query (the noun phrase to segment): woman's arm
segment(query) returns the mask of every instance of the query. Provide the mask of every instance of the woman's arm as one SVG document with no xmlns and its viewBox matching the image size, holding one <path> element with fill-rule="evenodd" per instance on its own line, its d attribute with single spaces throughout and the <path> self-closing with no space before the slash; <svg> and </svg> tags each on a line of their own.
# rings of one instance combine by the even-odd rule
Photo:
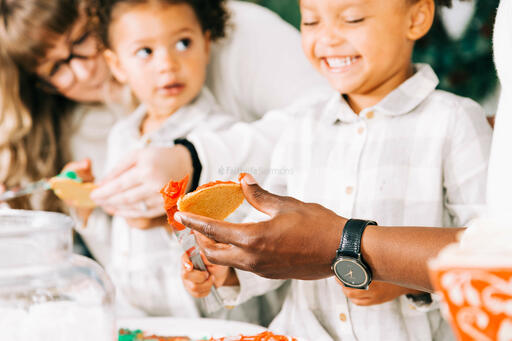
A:
<svg viewBox="0 0 512 341">
<path fill-rule="evenodd" d="M 250 175 L 242 179 L 242 187 L 247 200 L 257 209 L 271 216 L 270 220 L 257 223 L 238 224 L 216 221 L 190 214 L 177 213 L 175 217 L 188 226 L 204 235 L 198 235 L 198 240 L 208 259 L 213 262 L 253 272 L 265 277 L 272 278 L 318 279 L 333 276 L 331 265 L 339 245 L 343 227 L 347 220 L 331 211 L 317 204 L 304 203 L 289 197 L 276 196 L 260 188 Z M 373 227 L 367 229 L 363 236 L 362 248 L 363 256 L 371 268 L 375 279 L 423 290 L 431 291 L 431 286 L 428 276 L 427 263 L 428 259 L 435 256 L 446 245 L 456 240 L 456 236 L 462 229 L 448 229 L 417 227 Z"/>
</svg>

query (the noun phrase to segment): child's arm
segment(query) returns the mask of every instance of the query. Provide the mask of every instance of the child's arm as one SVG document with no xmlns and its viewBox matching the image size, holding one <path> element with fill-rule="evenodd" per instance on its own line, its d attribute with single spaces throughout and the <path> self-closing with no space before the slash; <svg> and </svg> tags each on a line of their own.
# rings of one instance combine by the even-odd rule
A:
<svg viewBox="0 0 512 341">
<path fill-rule="evenodd" d="M 376 281 L 372 282 L 367 290 L 354 289 L 343 286 L 343 291 L 346 297 L 350 299 L 352 303 L 362 306 L 370 306 L 384 303 L 390 301 L 403 295 L 416 295 L 423 294 L 423 292 L 416 290 L 382 282 Z"/>
<path fill-rule="evenodd" d="M 211 263 L 201 254 L 208 271 L 195 270 L 192 263 L 186 252 L 182 257 L 182 271 L 181 275 L 184 286 L 191 296 L 198 298 L 206 297 L 210 292 L 213 285 L 217 288 L 224 286 L 238 286 L 239 284 L 237 276 L 233 268 L 219 265 L 215 265 Z"/>
</svg>

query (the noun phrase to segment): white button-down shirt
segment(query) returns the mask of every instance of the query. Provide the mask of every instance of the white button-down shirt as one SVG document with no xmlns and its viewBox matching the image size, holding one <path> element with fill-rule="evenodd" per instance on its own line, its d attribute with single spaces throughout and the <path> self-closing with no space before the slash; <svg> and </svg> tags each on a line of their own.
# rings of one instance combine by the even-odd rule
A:
<svg viewBox="0 0 512 341">
<path fill-rule="evenodd" d="M 303 201 L 318 203 L 343 216 L 376 220 L 381 226 L 463 226 L 484 211 L 486 177 L 492 132 L 479 105 L 470 100 L 435 89 L 439 80 L 428 65 L 417 65 L 415 74 L 376 105 L 365 109 L 357 116 L 340 94 L 314 98 L 308 105 L 297 108 L 297 115 L 289 121 L 273 154 L 271 172 L 265 187 L 272 192 L 289 195 Z M 435 305 L 427 311 L 416 308 L 404 297 L 379 305 L 364 307 L 354 305 L 345 297 L 340 286 L 333 278 L 315 281 L 294 281 L 281 312 L 270 327 L 279 331 L 311 340 L 437 340 L 453 338 Z M 278 282 L 259 279 L 239 271 L 240 287 L 239 302 L 277 286 Z"/>
<path fill-rule="evenodd" d="M 114 215 L 111 227 L 111 243 L 109 271 L 118 289 L 132 305 L 151 315 L 199 316 L 194 300 L 184 290 L 180 275 L 182 249 L 176 240 L 170 236 L 164 227 L 158 227 L 146 230 L 142 230 L 130 227 L 122 217 Z M 218 129 L 226 128 L 234 122 L 233 118 L 222 113 L 210 92 L 205 87 L 199 96 L 191 103 L 181 108 L 163 122 L 157 130 L 141 136 L 140 127 L 147 114 L 146 107 L 142 105 L 128 117 L 116 123 L 109 134 L 107 158 L 107 169 L 111 169 L 135 150 L 149 146 L 172 146 L 174 139 L 184 136 L 193 130 Z"/>
</svg>

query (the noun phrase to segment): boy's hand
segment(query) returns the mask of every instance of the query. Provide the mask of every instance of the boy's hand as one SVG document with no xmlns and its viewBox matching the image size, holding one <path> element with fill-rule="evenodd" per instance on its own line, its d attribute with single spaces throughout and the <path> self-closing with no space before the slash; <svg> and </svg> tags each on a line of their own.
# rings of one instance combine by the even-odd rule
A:
<svg viewBox="0 0 512 341">
<path fill-rule="evenodd" d="M 80 161 L 76 161 L 70 162 L 66 164 L 61 172 L 73 171 L 81 178 L 83 182 L 94 182 L 94 177 L 92 173 L 92 167 L 90 159 L 87 158 Z M 83 225 L 86 226 L 89 217 L 93 210 L 89 208 L 80 208 L 74 207 L 71 203 L 67 202 L 66 203 L 69 207 L 73 208 L 78 216 L 82 221 Z"/>
<path fill-rule="evenodd" d="M 167 226 L 167 217 L 165 216 L 160 216 L 162 217 L 150 218 L 126 218 L 125 220 L 127 224 L 131 227 L 143 230 L 145 230 L 157 227 Z"/>
<path fill-rule="evenodd" d="M 215 265 L 209 262 L 203 254 L 200 254 L 206 266 L 208 271 L 202 271 L 194 269 L 193 265 L 186 253 L 182 257 L 182 279 L 185 289 L 194 297 L 199 298 L 206 297 L 210 292 L 212 286 L 218 287 L 225 286 L 234 286 L 239 285 L 238 279 L 233 268 L 219 265 Z"/>
<path fill-rule="evenodd" d="M 355 304 L 361 306 L 368 306 L 380 304 L 390 301 L 402 295 L 409 294 L 418 294 L 423 292 L 383 282 L 373 281 L 367 290 L 354 289 L 343 286 L 343 293 Z"/>
</svg>

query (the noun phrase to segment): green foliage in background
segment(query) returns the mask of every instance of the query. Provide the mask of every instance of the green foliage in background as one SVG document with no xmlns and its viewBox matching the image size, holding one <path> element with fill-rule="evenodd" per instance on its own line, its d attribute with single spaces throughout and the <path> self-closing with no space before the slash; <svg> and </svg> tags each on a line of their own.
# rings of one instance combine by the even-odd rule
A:
<svg viewBox="0 0 512 341">
<path fill-rule="evenodd" d="M 468 29 L 459 40 L 453 41 L 447 34 L 441 21 L 437 18 L 429 35 L 417 43 L 413 58 L 415 62 L 422 62 L 431 64 L 440 79 L 439 88 L 480 101 L 495 90 L 497 79 L 492 57 L 491 33 L 495 15 L 500 0 L 480 0 L 476 2 L 477 9 Z M 277 13 L 284 19 L 299 29 L 300 23 L 300 14 L 298 6 L 298 0 L 246 0 L 266 7 Z"/>
<path fill-rule="evenodd" d="M 429 34 L 416 44 L 413 59 L 417 61 L 431 64 L 441 80 L 439 88 L 480 101 L 493 92 L 497 84 L 497 76 L 493 62 L 492 47 L 492 35 L 493 25 L 499 0 L 478 0 L 476 4 L 475 14 L 463 36 L 456 40 L 450 39 L 438 15 Z"/>
<path fill-rule="evenodd" d="M 285 20 L 292 24 L 298 29 L 300 25 L 300 13 L 298 4 L 300 0 L 243 0 L 250 2 L 255 3 L 268 8 L 272 10 L 281 16 Z"/>
</svg>

